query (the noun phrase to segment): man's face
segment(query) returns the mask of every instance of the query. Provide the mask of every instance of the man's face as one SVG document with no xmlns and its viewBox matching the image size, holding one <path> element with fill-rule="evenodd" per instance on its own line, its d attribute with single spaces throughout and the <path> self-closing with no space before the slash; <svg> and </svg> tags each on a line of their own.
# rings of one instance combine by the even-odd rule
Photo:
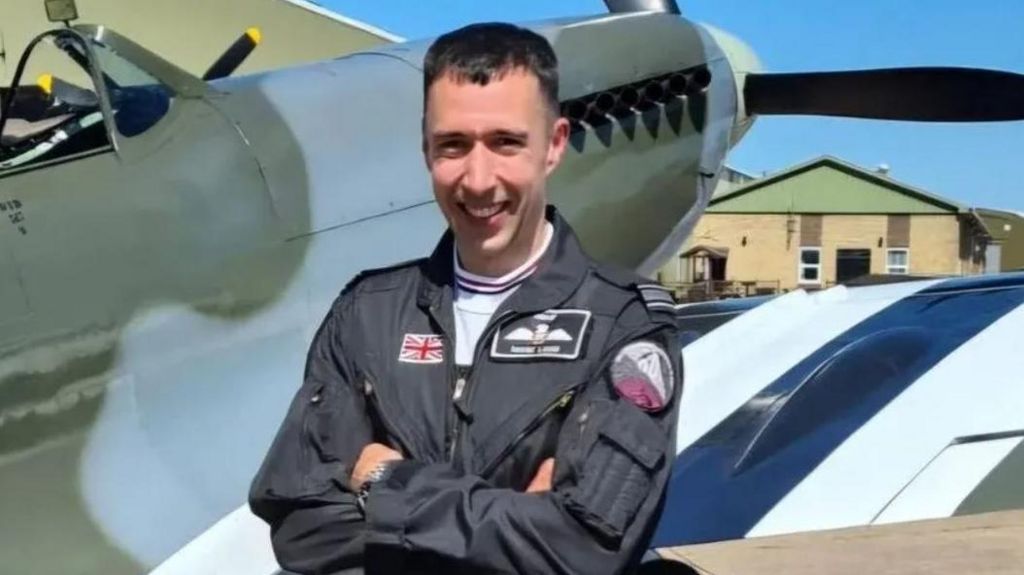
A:
<svg viewBox="0 0 1024 575">
<path fill-rule="evenodd" d="M 424 122 L 424 153 L 431 174 L 435 196 L 454 233 L 461 257 L 470 270 L 497 273 L 508 271 L 526 259 L 539 241 L 546 201 L 545 180 L 560 162 L 568 134 L 568 125 L 564 119 L 556 119 L 546 106 L 536 76 L 517 68 L 483 86 L 467 82 L 458 82 L 449 76 L 439 77 L 430 87 Z"/>
</svg>

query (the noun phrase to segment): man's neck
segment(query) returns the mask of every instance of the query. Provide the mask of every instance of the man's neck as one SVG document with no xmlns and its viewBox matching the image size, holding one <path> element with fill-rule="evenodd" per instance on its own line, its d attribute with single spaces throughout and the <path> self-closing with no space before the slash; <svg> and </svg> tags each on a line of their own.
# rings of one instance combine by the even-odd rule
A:
<svg viewBox="0 0 1024 575">
<path fill-rule="evenodd" d="M 499 278 L 515 271 L 546 249 L 553 234 L 553 225 L 544 219 L 537 229 L 527 250 L 518 250 L 518 253 L 509 253 L 505 258 L 476 258 L 484 261 L 476 261 L 471 257 L 467 258 L 461 251 L 458 253 L 461 266 L 464 270 L 476 275 L 493 278 Z"/>
</svg>

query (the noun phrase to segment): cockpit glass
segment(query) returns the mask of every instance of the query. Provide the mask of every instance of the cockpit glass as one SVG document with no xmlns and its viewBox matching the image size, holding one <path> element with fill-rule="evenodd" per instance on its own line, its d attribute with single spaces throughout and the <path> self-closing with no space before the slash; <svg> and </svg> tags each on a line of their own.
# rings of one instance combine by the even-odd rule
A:
<svg viewBox="0 0 1024 575">
<path fill-rule="evenodd" d="M 55 33 L 33 44 L 23 56 L 24 70 L 18 83 L 1 91 L 3 104 L 9 108 L 0 135 L 0 172 L 77 157 L 81 155 L 110 148 L 109 130 L 104 121 L 98 90 L 103 90 L 109 100 L 114 127 L 119 135 L 130 139 L 146 132 L 169 112 L 174 93 L 155 78 L 102 43 L 91 42 L 92 60 L 79 39 Z M 96 67 L 103 86 L 95 86 L 92 67 Z"/>
<path fill-rule="evenodd" d="M 155 78 L 104 44 L 94 43 L 94 50 L 110 94 L 116 127 L 120 134 L 127 137 L 133 137 L 143 133 L 159 121 L 169 110 L 172 98 L 170 90 Z"/>
<path fill-rule="evenodd" d="M 77 61 L 78 52 L 67 49 L 67 38 L 48 37 L 35 44 L 24 58 L 24 71 L 17 85 L 13 85 L 4 92 L 4 103 L 7 113 L 0 139 L 0 170 L 6 170 L 103 147 L 109 145 L 97 94 L 84 59 Z"/>
</svg>

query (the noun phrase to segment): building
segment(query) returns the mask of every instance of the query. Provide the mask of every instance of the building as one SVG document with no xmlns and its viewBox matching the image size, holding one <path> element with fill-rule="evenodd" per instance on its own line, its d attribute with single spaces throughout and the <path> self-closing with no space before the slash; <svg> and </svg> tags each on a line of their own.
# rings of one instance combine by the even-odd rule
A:
<svg viewBox="0 0 1024 575">
<path fill-rule="evenodd" d="M 984 222 L 992 237 L 986 256 L 987 271 L 993 272 L 1018 271 L 1024 271 L 1024 213 L 991 209 L 979 208 L 977 212 Z"/>
<path fill-rule="evenodd" d="M 799 288 L 818 289 L 871 275 L 946 276 L 974 274 L 985 272 L 985 256 L 990 236 L 983 221 L 974 210 L 890 178 L 886 170 L 870 170 L 827 156 L 740 185 L 715 196 L 680 253 L 660 270 L 658 279 L 676 288 L 683 299 L 777 293 Z"/>
<path fill-rule="evenodd" d="M 757 177 L 748 173 L 742 171 L 728 165 L 723 165 L 721 173 L 715 189 L 713 193 L 713 197 L 717 197 L 721 195 L 726 194 L 757 179 Z"/>
<path fill-rule="evenodd" d="M 76 0 L 79 19 L 73 23 L 93 23 L 107 26 L 199 77 L 249 26 L 261 29 L 262 43 L 237 71 L 244 74 L 335 57 L 383 43 L 398 40 L 396 36 L 366 24 L 343 17 L 306 0 Z M 19 59 L 31 39 L 40 33 L 64 25 L 48 21 L 43 0 L 3 0 L 0 12 L 0 86 L 10 86 Z M 37 65 L 47 69 L 34 70 L 23 83 L 35 83 L 36 74 L 46 72 L 62 77 L 73 74 L 63 61 L 40 61 Z"/>
</svg>

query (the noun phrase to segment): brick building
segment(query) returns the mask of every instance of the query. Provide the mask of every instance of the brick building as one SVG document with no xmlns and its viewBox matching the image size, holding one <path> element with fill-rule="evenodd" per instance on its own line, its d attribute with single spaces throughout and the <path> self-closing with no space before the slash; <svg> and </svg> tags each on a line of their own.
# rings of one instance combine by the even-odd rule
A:
<svg viewBox="0 0 1024 575">
<path fill-rule="evenodd" d="M 679 289 L 681 297 L 692 298 L 779 292 L 799 288 L 817 289 L 871 275 L 951 276 L 983 273 L 990 234 L 976 211 L 892 179 L 886 172 L 869 170 L 826 156 L 738 186 L 714 197 L 680 254 L 660 270 L 658 279 Z"/>
<path fill-rule="evenodd" d="M 986 256 L 986 265 L 988 270 L 993 272 L 1024 271 L 1024 213 L 1011 211 L 980 208 L 976 211 L 984 222 L 992 237 Z"/>
</svg>

